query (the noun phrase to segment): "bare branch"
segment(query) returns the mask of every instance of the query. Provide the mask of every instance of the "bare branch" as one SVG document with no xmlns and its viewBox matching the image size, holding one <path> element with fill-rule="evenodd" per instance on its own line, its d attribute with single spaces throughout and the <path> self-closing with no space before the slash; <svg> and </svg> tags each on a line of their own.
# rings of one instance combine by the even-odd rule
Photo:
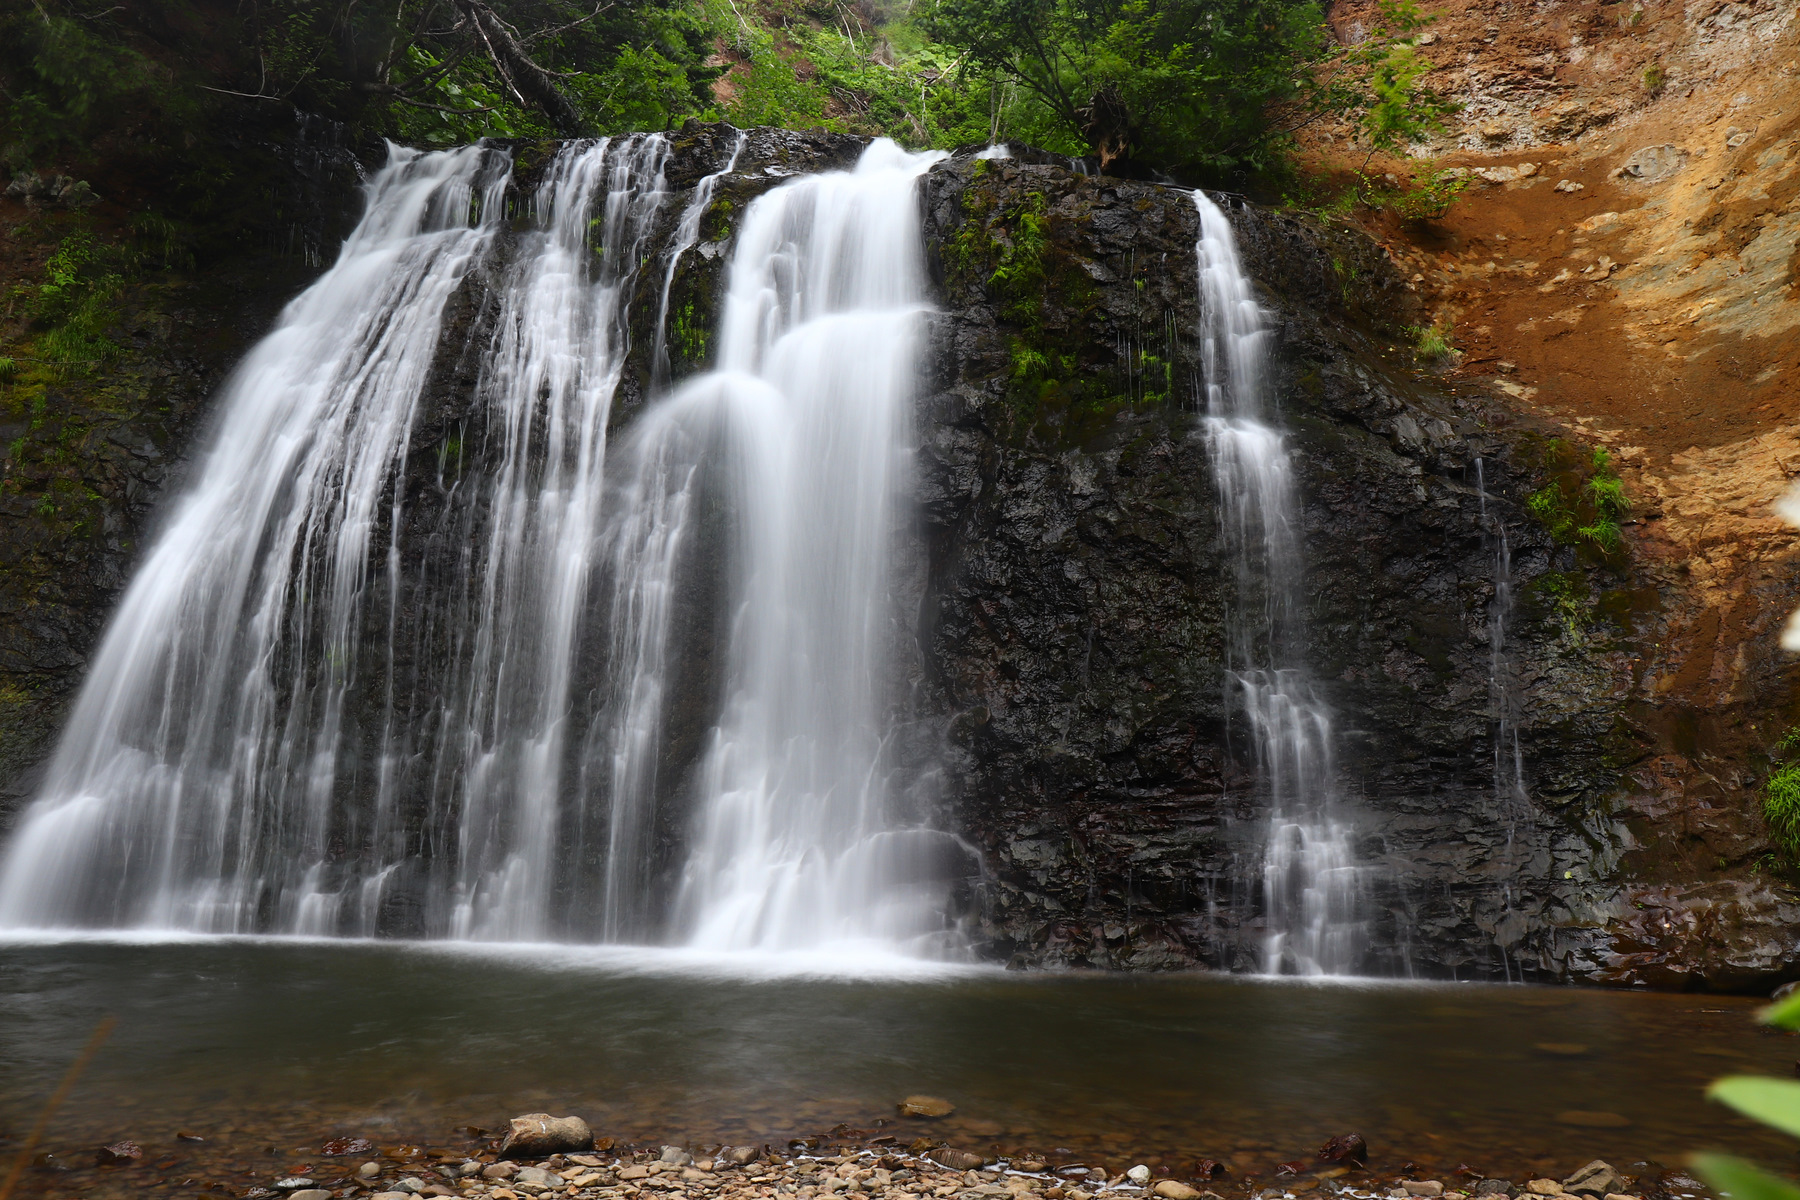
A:
<svg viewBox="0 0 1800 1200">
<path fill-rule="evenodd" d="M 481 0 L 456 0 L 457 6 L 473 23 L 496 68 L 521 103 L 536 108 L 549 117 L 553 126 L 564 136 L 587 136 L 590 131 L 580 112 L 556 85 L 553 76 L 530 57 L 514 38 L 503 21 Z"/>
<path fill-rule="evenodd" d="M 537 31 L 518 40 L 521 47 L 525 47 L 542 38 L 557 35 L 587 23 L 613 7 L 612 0 L 596 3 L 594 10 L 587 15 L 563 25 Z"/>
</svg>

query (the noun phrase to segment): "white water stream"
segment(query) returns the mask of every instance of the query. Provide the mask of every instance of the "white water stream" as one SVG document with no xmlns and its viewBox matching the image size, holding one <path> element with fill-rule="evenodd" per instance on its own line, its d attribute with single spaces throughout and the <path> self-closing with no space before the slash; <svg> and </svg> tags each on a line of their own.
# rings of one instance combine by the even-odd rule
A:
<svg viewBox="0 0 1800 1200">
<path fill-rule="evenodd" d="M 318 897 L 334 837 L 347 835 L 334 810 L 341 794 L 345 700 L 362 662 L 371 569 L 388 551 L 402 515 L 392 487 L 404 468 L 415 409 L 436 352 L 446 303 L 496 236 L 508 166 L 504 156 L 476 148 L 423 156 L 398 148 L 368 187 L 368 210 L 331 269 L 293 303 L 235 373 L 220 401 L 221 425 L 184 496 L 120 602 L 37 799 L 10 840 L 0 872 L 0 926 L 57 925 L 325 932 L 332 924 Z M 389 834 L 392 806 L 380 802 L 349 815 L 349 836 L 380 843 Z M 330 902 L 350 923 L 374 918 L 363 882 L 380 878 L 378 868 Z"/>
<path fill-rule="evenodd" d="M 43 788 L 0 863 L 0 927 L 83 927 L 356 935 L 398 931 L 475 940 L 673 941 L 708 951 L 857 949 L 941 955 L 951 944 L 946 872 L 967 869 L 956 842 L 901 813 L 889 782 L 890 652 L 901 633 L 890 597 L 926 293 L 915 183 L 938 157 L 873 143 L 855 170 L 794 179 L 755 199 L 740 221 L 718 330 L 717 369 L 646 407 L 628 443 L 609 452 L 606 433 L 629 348 L 629 315 L 666 201 L 667 138 L 655 135 L 567 144 L 549 165 L 514 233 L 501 232 L 510 165 L 504 154 L 475 148 L 426 156 L 399 149 L 368 186 L 368 210 L 333 268 L 294 303 L 225 389 L 214 446 L 122 602 Z M 436 446 L 438 497 L 415 532 L 405 469 L 434 374 L 456 359 L 475 364 L 465 431 Z M 745 143 L 740 134 L 729 160 L 691 192 L 657 272 L 659 324 L 682 256 Z M 711 643 L 710 685 L 679 691 L 694 650 L 676 639 L 675 613 L 699 613 Z M 675 708 L 713 724 L 694 762 L 667 778 Z M 459 347 L 446 320 L 459 286 L 482 271 L 463 306 L 487 305 L 482 338 Z M 424 537 L 453 567 L 434 576 L 402 552 L 406 537 Z M 683 859 L 660 885 L 659 832 L 673 829 Z M 665 370 L 660 327 L 650 370 Z"/>
<path fill-rule="evenodd" d="M 1201 331 L 1206 391 L 1206 431 L 1239 597 L 1229 625 L 1226 668 L 1234 686 L 1233 709 L 1244 716 L 1255 748 L 1258 786 L 1268 812 L 1260 877 L 1263 906 L 1262 969 L 1269 974 L 1351 974 L 1359 969 L 1366 942 L 1362 904 L 1362 870 L 1355 863 L 1352 828 L 1335 794 L 1331 712 L 1310 684 L 1301 659 L 1304 624 L 1301 566 L 1290 453 L 1272 412 L 1267 377 L 1269 327 L 1242 266 L 1229 218 L 1207 195 L 1194 192 L 1202 229 L 1197 249 L 1204 326 Z"/>
<path fill-rule="evenodd" d="M 615 644 L 634 699 L 614 745 L 621 828 L 645 829 L 669 643 L 668 595 L 696 519 L 700 489 L 712 486 L 731 515 L 726 643 L 721 673 L 722 714 L 703 753 L 693 790 L 696 822 L 673 910 L 677 935 L 696 948 L 781 950 L 872 943 L 941 950 L 948 930 L 938 866 L 958 853 L 949 837 L 900 820 L 887 782 L 888 649 L 898 634 L 891 596 L 897 497 L 905 485 L 926 287 L 914 182 L 941 154 L 911 154 L 878 140 L 853 170 L 798 179 L 757 199 L 744 216 L 730 270 L 714 372 L 691 382 L 639 422 L 616 546 Z"/>
</svg>

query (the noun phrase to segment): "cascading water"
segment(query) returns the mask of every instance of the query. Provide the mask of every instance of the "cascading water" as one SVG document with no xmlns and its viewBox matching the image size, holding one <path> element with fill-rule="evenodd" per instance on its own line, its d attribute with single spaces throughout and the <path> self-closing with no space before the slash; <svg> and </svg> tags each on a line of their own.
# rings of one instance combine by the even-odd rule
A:
<svg viewBox="0 0 1800 1200">
<path fill-rule="evenodd" d="M 305 932 L 334 931 L 320 893 L 336 841 L 379 845 L 391 836 L 391 803 L 341 811 L 345 703 L 357 671 L 378 539 L 398 525 L 394 482 L 404 469 L 414 411 L 436 351 L 446 302 L 495 238 L 508 171 L 505 156 L 478 147 L 427 156 L 397 148 L 368 187 L 367 212 L 328 273 L 287 308 L 275 330 L 251 352 L 225 390 L 220 428 L 192 486 L 127 591 L 100 649 L 38 799 L 14 834 L 0 873 L 0 925 L 169 926 L 224 931 L 273 928 Z M 353 907 L 372 896 L 348 886 L 338 893 Z"/>
<path fill-rule="evenodd" d="M 715 372 L 689 383 L 638 423 L 615 541 L 614 641 L 620 685 L 632 697 L 613 741 L 619 828 L 648 829 L 670 646 L 669 596 L 693 538 L 702 491 L 714 488 L 729 515 L 728 632 L 720 685 L 722 711 L 695 772 L 692 844 L 674 902 L 676 934 L 697 948 L 782 950 L 868 942 L 942 952 L 948 931 L 941 874 L 961 853 L 948 836 L 900 821 L 887 777 L 887 652 L 898 631 L 890 597 L 897 491 L 903 486 L 926 290 L 913 182 L 942 155 L 909 153 L 877 140 L 853 170 L 797 179 L 757 199 L 745 214 L 731 265 Z"/>
<path fill-rule="evenodd" d="M 433 778 L 453 781 L 441 800 L 457 839 L 448 932 L 453 936 L 494 939 L 546 937 L 559 924 L 551 910 L 560 841 L 580 841 L 582 832 L 560 819 L 568 782 L 572 671 L 582 633 L 602 516 L 606 428 L 628 345 L 626 323 L 633 287 L 660 204 L 669 142 L 660 136 L 574 144 L 558 155 L 537 195 L 539 230 L 529 235 L 514 264 L 478 395 L 503 448 L 488 494 L 486 540 L 479 563 L 480 601 L 466 664 L 442 716 L 441 763 Z"/>
<path fill-rule="evenodd" d="M 655 135 L 565 144 L 507 232 L 508 156 L 482 147 L 422 156 L 399 148 L 369 185 L 367 212 L 333 268 L 293 304 L 227 388 L 214 449 L 122 603 L 42 792 L 12 839 L 0 876 L 0 926 L 177 928 L 201 931 L 682 942 L 710 950 L 840 948 L 852 942 L 942 955 L 952 944 L 948 875 L 968 873 L 959 843 L 901 814 L 907 797 L 889 781 L 890 656 L 904 632 L 889 600 L 926 292 L 914 183 L 938 157 L 873 143 L 855 171 L 792 179 L 754 201 L 741 219 L 718 336 L 718 369 L 648 407 L 610 453 L 605 434 L 629 351 L 630 310 L 665 209 L 668 139 Z M 745 143 L 741 134 L 729 160 L 691 193 L 660 266 L 659 320 L 682 256 Z M 406 469 L 422 422 L 434 430 L 437 473 Z M 672 716 L 699 748 L 683 760 Z"/>
<path fill-rule="evenodd" d="M 1268 327 L 1239 259 L 1230 219 L 1204 192 L 1193 193 L 1202 228 L 1197 250 L 1204 326 L 1201 332 L 1206 392 L 1205 429 L 1223 516 L 1225 540 L 1232 553 L 1238 599 L 1229 625 L 1227 670 L 1235 692 L 1233 709 L 1244 714 L 1255 750 L 1258 780 L 1269 814 L 1260 878 L 1265 928 L 1260 953 L 1265 973 L 1347 974 L 1360 968 L 1366 939 L 1360 911 L 1361 871 L 1355 864 L 1351 828 L 1335 798 L 1331 715 L 1302 668 L 1301 561 L 1295 529 L 1291 459 L 1283 435 L 1272 423 L 1266 375 Z"/>
</svg>

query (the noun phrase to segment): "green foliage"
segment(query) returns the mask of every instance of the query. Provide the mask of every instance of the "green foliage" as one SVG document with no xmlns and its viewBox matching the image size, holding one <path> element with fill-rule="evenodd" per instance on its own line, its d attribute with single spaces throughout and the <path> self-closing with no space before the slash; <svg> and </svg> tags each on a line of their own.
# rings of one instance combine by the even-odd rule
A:
<svg viewBox="0 0 1800 1200">
<path fill-rule="evenodd" d="M 1416 339 L 1416 351 L 1420 357 L 1429 361 L 1438 361 L 1449 357 L 1456 352 L 1452 340 L 1454 329 L 1453 323 L 1444 319 L 1428 327 L 1418 328 L 1414 331 Z"/>
<path fill-rule="evenodd" d="M 7 105 L 0 106 L 0 129 L 7 144 L 5 154 L 17 167 L 35 161 L 61 146 L 81 143 L 126 110 L 142 120 L 159 116 L 191 117 L 193 104 L 169 85 L 169 73 L 135 50 L 103 35 L 104 22 L 87 23 L 48 7 L 34 10 L 21 5 L 0 21 L 0 70 L 5 76 Z"/>
<path fill-rule="evenodd" d="M 1423 183 L 1393 195 L 1386 200 L 1390 208 L 1403 219 L 1420 221 L 1439 219 L 1445 215 L 1468 187 L 1467 176 L 1450 170 L 1438 170 L 1430 173 Z"/>
<path fill-rule="evenodd" d="M 1545 603 L 1562 629 L 1565 642 L 1577 649 L 1585 643 L 1588 630 L 1595 618 L 1587 579 L 1578 572 L 1547 571 L 1532 583 L 1532 590 L 1541 601 Z"/>
<path fill-rule="evenodd" d="M 932 36 L 966 55 L 965 80 L 996 81 L 1017 97 L 1006 117 L 1036 127 L 1048 149 L 1096 155 L 1104 168 L 1116 160 L 1141 161 L 1185 177 L 1212 176 L 1244 166 L 1270 166 L 1284 141 L 1270 117 L 1271 107 L 1306 97 L 1310 65 L 1324 60 L 1330 44 L 1315 0 L 931 0 L 922 21 Z"/>
<path fill-rule="evenodd" d="M 1666 85 L 1667 79 L 1666 71 L 1660 63 L 1652 62 L 1642 73 L 1642 84 L 1645 90 L 1653 95 L 1659 94 Z"/>
<path fill-rule="evenodd" d="M 116 356 L 120 349 L 107 335 L 119 317 L 114 306 L 124 282 L 115 268 L 116 253 L 80 228 L 66 235 L 45 265 L 42 283 L 21 286 L 13 299 L 23 301 L 23 311 L 38 331 L 32 342 L 33 356 L 62 375 L 85 373 Z"/>
<path fill-rule="evenodd" d="M 1584 460 L 1567 442 L 1553 438 L 1546 447 L 1545 464 L 1552 474 L 1549 481 L 1526 499 L 1527 508 L 1559 542 L 1586 546 L 1604 557 L 1623 551 L 1624 545 L 1619 520 L 1629 509 L 1629 502 L 1608 451 L 1598 447 Z"/>
<path fill-rule="evenodd" d="M 1773 752 L 1774 764 L 1762 790 L 1762 803 L 1765 819 L 1772 835 L 1790 857 L 1800 857 L 1800 727 L 1791 727 Z"/>
<path fill-rule="evenodd" d="M 1732 1076 L 1715 1081 L 1707 1091 L 1708 1097 L 1789 1135 L 1800 1138 L 1800 1083 L 1761 1076 Z M 1733 1200 L 1800 1200 L 1800 1189 L 1792 1181 L 1770 1174 L 1741 1159 L 1718 1154 L 1696 1154 L 1690 1160 L 1697 1172 L 1717 1193 L 1730 1195 Z M 1788 1030 L 1800 1029 L 1800 992 L 1763 1010 L 1759 1018 L 1765 1023 Z"/>
</svg>

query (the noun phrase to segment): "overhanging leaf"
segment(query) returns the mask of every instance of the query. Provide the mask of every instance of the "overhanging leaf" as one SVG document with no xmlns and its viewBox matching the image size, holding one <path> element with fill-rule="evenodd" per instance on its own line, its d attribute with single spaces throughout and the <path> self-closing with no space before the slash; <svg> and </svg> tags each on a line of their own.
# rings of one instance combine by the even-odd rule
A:
<svg viewBox="0 0 1800 1200">
<path fill-rule="evenodd" d="M 1781 1000 L 1759 1012 L 1759 1019 L 1764 1023 L 1787 1029 L 1800 1029 L 1800 989 Z"/>
<path fill-rule="evenodd" d="M 1761 1076 L 1730 1076 L 1715 1082 L 1707 1090 L 1709 1098 L 1722 1102 L 1755 1119 L 1796 1137 L 1800 1137 L 1800 1083 Z"/>
<path fill-rule="evenodd" d="M 1718 1154 L 1696 1154 L 1689 1162 L 1705 1182 L 1722 1195 L 1729 1195 L 1732 1200 L 1800 1200 L 1800 1187 L 1789 1181 L 1769 1174 L 1742 1159 Z"/>
</svg>

